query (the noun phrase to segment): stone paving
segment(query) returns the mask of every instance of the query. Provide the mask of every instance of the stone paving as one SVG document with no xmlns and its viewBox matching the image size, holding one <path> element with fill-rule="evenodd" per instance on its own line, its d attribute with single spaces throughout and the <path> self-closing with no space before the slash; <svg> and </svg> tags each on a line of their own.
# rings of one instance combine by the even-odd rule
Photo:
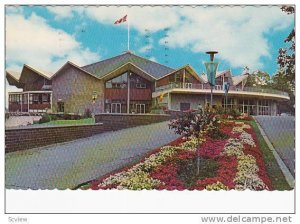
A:
<svg viewBox="0 0 300 224">
<path fill-rule="evenodd" d="M 295 178 L 295 117 L 291 116 L 257 116 L 256 119 L 259 123 L 268 137 L 270 141 L 281 158 L 290 171 Z"/>
<path fill-rule="evenodd" d="M 104 175 L 142 157 L 148 152 L 156 148 L 169 143 L 179 137 L 173 131 L 168 128 L 168 121 L 154 124 L 130 128 L 118 131 L 105 133 L 67 143 L 44 147 L 39 149 L 33 149 L 5 154 L 5 182 L 6 188 L 15 189 L 52 189 L 56 188 L 60 189 L 73 188 L 80 184 Z"/>
</svg>

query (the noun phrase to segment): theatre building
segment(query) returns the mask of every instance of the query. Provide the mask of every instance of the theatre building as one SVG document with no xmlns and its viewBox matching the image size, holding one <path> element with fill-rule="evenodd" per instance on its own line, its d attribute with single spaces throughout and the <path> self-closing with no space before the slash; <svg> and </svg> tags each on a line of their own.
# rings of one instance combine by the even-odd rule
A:
<svg viewBox="0 0 300 224">
<path fill-rule="evenodd" d="M 88 108 L 93 114 L 106 113 L 150 113 L 152 108 L 160 106 L 169 111 L 183 111 L 196 108 L 200 105 L 210 104 L 210 88 L 205 74 L 198 74 L 191 65 L 185 65 L 176 69 L 154 62 L 128 51 L 115 57 L 81 67 L 71 62 L 67 62 L 55 73 L 46 72 L 31 65 L 24 65 L 21 72 L 13 71 L 6 71 L 6 76 L 8 83 L 22 89 L 22 92 L 9 92 L 9 112 L 29 113 L 33 112 L 66 113 L 83 114 Z M 290 100 L 288 94 L 277 90 L 249 87 L 245 86 L 249 74 L 234 76 L 230 70 L 216 72 L 216 85 L 213 90 L 213 105 L 219 104 L 224 106 L 224 82 L 230 82 L 227 107 L 237 107 L 242 112 L 254 115 L 278 115 L 277 105 L 284 101 Z"/>
</svg>

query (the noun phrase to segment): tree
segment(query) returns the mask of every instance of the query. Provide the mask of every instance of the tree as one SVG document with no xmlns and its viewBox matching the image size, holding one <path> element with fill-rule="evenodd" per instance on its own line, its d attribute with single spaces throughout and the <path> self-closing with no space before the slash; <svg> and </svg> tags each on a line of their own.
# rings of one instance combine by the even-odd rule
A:
<svg viewBox="0 0 300 224">
<path fill-rule="evenodd" d="M 275 89 L 286 92 L 289 94 L 290 100 L 286 102 L 283 102 L 278 105 L 278 108 L 280 112 L 290 112 L 294 114 L 295 110 L 294 106 L 295 104 L 295 97 L 293 88 L 292 84 L 288 81 L 286 75 L 282 72 L 279 71 L 279 72 L 272 77 L 272 88 Z"/>
<path fill-rule="evenodd" d="M 279 48 L 279 54 L 277 58 L 277 64 L 280 65 L 276 75 L 274 75 L 272 82 L 273 88 L 284 91 L 289 93 L 290 101 L 282 104 L 281 107 L 283 107 L 283 111 L 287 110 L 293 113 L 296 111 L 294 107 L 295 103 L 295 93 L 294 95 L 295 87 L 295 28 L 293 28 L 287 37 L 284 42 L 289 44 L 288 48 Z M 295 10 L 294 6 L 284 6 L 280 9 L 289 15 L 294 14 Z"/>
<path fill-rule="evenodd" d="M 251 87 L 259 87 L 270 88 L 272 80 L 269 74 L 266 72 L 258 70 L 252 73 L 250 73 L 247 79 L 246 85 L 244 86 Z"/>
<path fill-rule="evenodd" d="M 293 28 L 289 35 L 287 37 L 284 41 L 284 42 L 289 44 L 290 46 L 287 48 L 280 48 L 279 50 L 279 54 L 277 58 L 277 63 L 279 66 L 279 72 L 283 73 L 286 77 L 286 80 L 289 82 L 288 85 L 291 85 L 292 91 L 294 90 L 295 86 L 295 29 Z M 285 6 L 281 7 L 282 10 L 283 11 L 290 15 L 295 13 L 295 10 L 293 6 Z"/>
</svg>

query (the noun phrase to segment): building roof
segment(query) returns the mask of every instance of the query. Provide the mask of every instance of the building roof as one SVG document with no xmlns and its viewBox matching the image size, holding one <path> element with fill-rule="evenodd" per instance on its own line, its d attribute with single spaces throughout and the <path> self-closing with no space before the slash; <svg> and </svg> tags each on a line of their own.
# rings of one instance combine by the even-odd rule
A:
<svg viewBox="0 0 300 224">
<path fill-rule="evenodd" d="M 24 64 L 24 67 L 26 67 L 37 74 L 43 76 L 45 78 L 50 80 L 52 78 L 53 74 L 53 73 L 46 71 L 43 70 L 39 68 L 27 65 L 28 64 Z M 24 71 L 22 71 L 21 76 L 23 72 Z"/>
<path fill-rule="evenodd" d="M 233 85 L 236 86 L 237 85 L 244 80 L 247 79 L 248 75 L 249 74 L 241 74 L 243 75 L 233 76 L 232 77 Z"/>
<path fill-rule="evenodd" d="M 92 76 L 96 78 L 99 78 L 93 74 L 89 73 L 88 71 L 84 70 L 79 66 L 72 62 L 68 61 L 63 65 L 63 66 L 58 69 L 58 71 L 57 71 L 52 75 L 51 79 L 52 79 L 56 76 L 60 74 L 61 74 L 61 73 L 65 68 L 69 67 L 69 66 L 74 68 L 80 71 Z"/>
<path fill-rule="evenodd" d="M 175 69 L 169 67 L 150 60 L 139 56 L 129 51 L 127 51 L 122 54 L 111 58 L 81 67 L 69 61 L 64 64 L 57 72 L 53 73 L 44 71 L 38 68 L 30 66 L 25 64 L 21 73 L 14 71 L 6 71 L 7 76 L 9 80 L 9 83 L 15 85 L 24 83 L 26 68 L 38 75 L 50 80 L 57 75 L 62 73 L 63 69 L 69 66 L 73 67 L 87 74 L 99 79 L 104 79 L 111 76 L 111 74 L 115 74 L 115 71 L 121 70 L 125 67 L 132 66 L 148 76 L 152 79 L 160 79 L 182 69 L 188 69 L 194 77 L 195 76 L 200 82 L 208 83 L 207 76 L 204 72 L 200 75 L 193 69 L 191 65 L 186 65 L 179 68 Z M 248 74 L 242 74 L 238 76 L 232 76 L 230 70 L 226 70 L 222 71 L 217 71 L 216 76 L 217 77 L 228 74 L 231 79 L 234 86 L 237 85 L 248 77 Z"/>
<path fill-rule="evenodd" d="M 113 71 L 124 65 L 124 64 L 131 63 L 135 65 L 141 69 L 155 78 L 159 78 L 175 70 L 171 68 L 142 57 L 136 55 L 129 51 L 126 52 L 120 55 L 95 63 L 81 67 L 84 70 L 88 72 L 93 74 L 99 78 L 100 78 Z"/>
<path fill-rule="evenodd" d="M 17 81 L 19 81 L 21 74 L 20 72 L 9 70 L 6 71 L 7 75 L 9 75 L 10 76 Z"/>
<path fill-rule="evenodd" d="M 198 74 L 195 70 L 191 65 L 187 64 L 188 65 L 185 65 L 177 69 L 172 71 L 173 72 L 168 73 L 163 76 L 157 79 L 161 79 L 165 77 L 173 74 L 183 69 L 187 69 L 190 73 L 193 76 L 198 80 L 202 82 L 205 82 L 205 80 L 200 76 Z"/>
<path fill-rule="evenodd" d="M 226 70 L 222 71 L 217 71 L 216 74 L 216 78 L 220 77 L 220 76 L 230 72 L 230 70 Z M 208 82 L 207 75 L 204 73 L 201 74 L 203 75 L 199 76 L 206 82 Z"/>
</svg>

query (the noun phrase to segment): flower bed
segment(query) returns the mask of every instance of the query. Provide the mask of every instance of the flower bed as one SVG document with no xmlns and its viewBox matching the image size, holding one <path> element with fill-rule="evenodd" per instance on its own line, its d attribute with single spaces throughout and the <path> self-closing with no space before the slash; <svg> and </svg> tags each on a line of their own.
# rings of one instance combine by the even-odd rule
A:
<svg viewBox="0 0 300 224">
<path fill-rule="evenodd" d="M 169 145 L 160 148 L 154 151 L 137 164 L 106 176 L 98 180 L 93 181 L 89 186 L 92 189 L 128 189 L 132 190 L 153 189 L 161 190 L 165 189 L 170 190 L 201 190 L 205 189 L 210 190 L 243 190 L 247 189 L 254 190 L 272 190 L 271 182 L 267 175 L 265 166 L 256 136 L 251 126 L 243 122 L 227 122 L 222 123 L 220 127 L 221 132 L 227 135 L 228 139 L 213 139 L 205 134 L 199 141 L 201 146 L 197 148 L 198 142 L 195 137 L 181 138 Z M 198 155 L 201 158 L 200 163 L 202 164 L 200 173 L 194 172 L 194 165 L 197 161 Z"/>
<path fill-rule="evenodd" d="M 222 119 L 235 120 L 246 120 L 248 121 L 253 120 L 252 116 L 246 113 L 242 113 L 241 115 L 235 117 L 231 115 L 226 114 L 222 114 L 221 117 Z"/>
</svg>

